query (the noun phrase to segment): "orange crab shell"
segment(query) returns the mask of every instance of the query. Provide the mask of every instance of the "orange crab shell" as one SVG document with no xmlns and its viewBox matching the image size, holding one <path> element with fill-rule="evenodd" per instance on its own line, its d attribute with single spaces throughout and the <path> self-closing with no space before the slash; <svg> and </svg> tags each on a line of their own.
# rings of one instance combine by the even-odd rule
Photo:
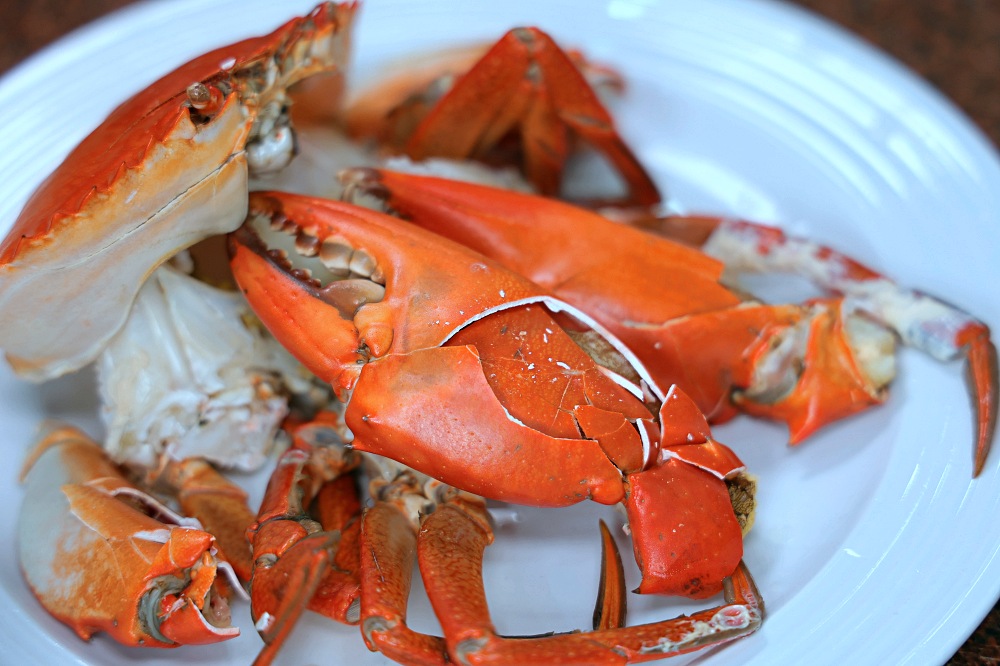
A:
<svg viewBox="0 0 1000 666">
<path fill-rule="evenodd" d="M 44 609 L 84 639 L 103 631 L 122 644 L 158 647 L 219 642 L 236 637 L 240 630 L 229 625 L 228 605 L 214 606 L 211 600 L 220 598 L 213 536 L 196 527 L 162 522 L 135 507 L 143 505 L 170 512 L 127 482 L 97 443 L 75 428 L 49 423 L 29 457 L 22 475 L 27 491 L 19 516 L 18 539 L 21 569 L 28 585 Z M 208 622 L 208 616 L 217 616 L 215 624 Z"/>
<path fill-rule="evenodd" d="M 162 262 L 201 239 L 236 229 L 245 215 L 248 185 L 247 142 L 253 139 L 261 113 L 286 103 L 285 89 L 302 79 L 325 72 L 341 72 L 346 60 L 348 32 L 357 5 L 324 2 L 305 17 L 293 19 L 266 36 L 248 39 L 207 53 L 177 68 L 122 104 L 82 142 L 31 196 L 0 248 L 0 345 L 19 374 L 45 380 L 78 368 L 90 361 L 122 324 L 142 281 Z"/>
</svg>

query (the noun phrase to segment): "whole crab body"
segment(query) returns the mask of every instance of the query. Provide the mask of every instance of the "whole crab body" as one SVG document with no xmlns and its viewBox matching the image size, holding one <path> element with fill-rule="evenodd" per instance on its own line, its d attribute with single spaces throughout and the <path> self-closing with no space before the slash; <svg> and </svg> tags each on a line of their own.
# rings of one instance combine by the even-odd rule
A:
<svg viewBox="0 0 1000 666">
<path fill-rule="evenodd" d="M 747 387 L 768 355 L 746 349 L 777 347 L 755 329 L 794 326 L 800 311 L 773 309 L 741 326 L 756 331 L 712 371 L 729 379 L 739 363 L 741 386 L 683 370 L 688 339 L 680 341 L 673 374 L 651 375 L 652 356 L 618 333 L 614 311 L 609 318 L 572 297 L 574 290 L 614 303 L 607 267 L 571 285 L 564 295 L 544 275 L 560 258 L 531 256 L 531 244 L 472 248 L 513 253 L 513 271 L 383 215 L 337 202 L 273 193 L 252 195 L 247 227 L 229 240 L 236 281 L 261 320 L 302 363 L 343 399 L 355 450 L 387 456 L 456 488 L 492 499 L 542 506 L 565 506 L 587 499 L 626 506 L 642 580 L 640 590 L 704 598 L 726 588 L 726 603 L 695 616 L 623 630 L 614 618 L 576 658 L 581 663 L 641 660 L 680 653 L 751 633 L 760 623 L 763 607 L 742 564 L 741 510 L 732 507 L 744 464 L 713 438 L 701 411 L 722 420 L 736 411 L 724 398 Z M 124 140 L 136 157 L 93 178 L 64 168 L 39 190 L 2 246 L 0 310 L 29 309 L 47 333 L 15 324 L 0 329 L 0 343 L 19 372 L 40 380 L 75 369 L 95 358 L 110 338 L 126 339 L 130 305 L 143 280 L 161 262 L 203 237 L 233 230 L 245 216 L 248 173 L 278 171 L 291 155 L 286 89 L 312 75 L 328 96 L 337 92 L 355 6 L 326 3 L 268 36 L 221 49 L 176 71 L 151 88 L 163 93 L 138 112 L 127 102 L 67 160 L 72 163 L 138 115 L 163 142 L 137 147 L 146 130 Z M 521 664 L 527 653 L 561 664 L 585 644 L 567 636 L 541 642 L 504 640 L 496 634 L 476 587 L 457 587 L 470 596 L 457 600 L 448 575 L 461 566 L 461 579 L 481 577 L 482 548 L 493 539 L 480 500 L 457 491 L 421 491 L 409 480 L 375 492 L 380 502 L 362 520 L 345 515 L 335 526 L 287 532 L 288 526 L 313 524 L 280 498 L 301 492 L 301 482 L 280 478 L 281 465 L 250 535 L 258 552 L 254 619 L 272 654 L 289 630 L 317 588 L 341 599 L 329 616 L 361 624 L 367 644 L 399 660 L 427 663 L 494 657 Z M 419 127 L 408 145 L 421 157 L 433 156 L 436 132 L 461 120 L 462 96 L 483 83 L 482 69 L 511 63 L 509 89 L 527 101 L 499 128 L 469 124 L 481 151 L 448 145 L 441 154 L 493 161 L 507 157 L 513 137 L 524 145 L 514 152 L 525 175 L 548 193 L 557 192 L 567 152 L 578 143 L 589 143 L 619 168 L 630 187 L 617 204 L 646 207 L 658 200 L 657 188 L 619 136 L 593 93 L 572 96 L 585 79 L 542 31 L 527 29 L 511 31 L 444 99 L 439 111 L 402 123 Z M 836 405 L 818 419 L 809 400 L 785 400 L 792 390 L 763 388 L 740 408 L 789 422 L 795 437 L 884 399 L 882 360 L 849 369 L 853 384 L 826 400 Z M 996 419 L 996 364 L 988 328 L 952 309 L 946 357 L 969 347 L 979 407 L 976 471 L 982 469 Z M 388 589 L 370 576 L 380 560 L 413 567 L 406 550 L 419 548 L 421 572 L 445 634 L 445 641 L 404 632 L 408 580 Z M 352 530 L 359 530 L 361 561 L 335 565 L 347 578 L 321 583 L 313 572 L 291 612 L 265 594 L 265 576 L 274 565 L 327 567 Z M 692 249 L 662 246 L 657 250 L 685 271 L 705 277 L 705 290 L 679 295 L 678 318 L 698 309 L 697 300 L 722 310 L 740 305 L 740 298 L 717 284 L 721 265 Z M 230 411 L 238 422 L 244 404 L 261 413 L 256 437 L 272 432 L 286 411 L 271 398 L 296 382 L 286 360 L 277 358 L 245 380 L 258 394 Z M 446 196 L 427 204 L 404 198 L 402 185 L 365 172 L 343 177 L 408 218 L 422 205 L 431 217 L 449 206 Z M 85 317 L 79 288 L 119 263 L 129 266 Z M 254 223 L 292 234 L 294 250 L 269 251 L 250 229 Z M 69 286 L 34 304 L 30 295 L 52 274 L 62 274 Z M 144 450 L 147 457 L 184 450 L 196 426 L 187 425 L 175 444 Z M 801 371 L 793 377 L 807 395 L 825 394 L 823 371 L 800 383 Z M 59 338 L 62 323 L 87 322 L 69 343 Z M 73 224 L 107 224 L 104 232 L 77 231 L 81 245 L 73 246 Z M 299 478 L 305 454 L 295 449 L 286 462 Z M 449 559 L 447 542 L 468 545 L 461 562 Z M 124 222 L 108 212 L 127 208 L 136 197 L 140 204 Z M 309 270 L 287 262 L 296 252 L 314 261 Z M 219 494 L 242 506 L 244 497 L 224 489 Z M 845 338 L 846 357 L 865 356 Z M 409 512 L 416 496 L 430 515 Z M 482 206 L 507 199 L 487 191 Z M 699 405 L 683 395 L 686 376 Z M 641 287 L 628 305 L 643 307 Z M 333 472 L 333 477 L 352 474 L 353 464 Z M 898 331 L 889 323 L 880 340 Z"/>
</svg>

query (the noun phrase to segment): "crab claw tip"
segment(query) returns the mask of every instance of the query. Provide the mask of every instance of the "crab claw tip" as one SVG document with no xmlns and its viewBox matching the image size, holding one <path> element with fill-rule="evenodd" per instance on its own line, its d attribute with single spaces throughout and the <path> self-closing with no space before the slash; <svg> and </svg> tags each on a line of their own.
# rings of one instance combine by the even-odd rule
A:
<svg viewBox="0 0 1000 666">
<path fill-rule="evenodd" d="M 998 371 L 997 351 L 987 332 L 975 336 L 967 343 L 967 358 L 968 380 L 976 414 L 976 444 L 974 458 L 973 477 L 978 477 L 983 469 L 995 435 L 998 411 Z"/>
</svg>

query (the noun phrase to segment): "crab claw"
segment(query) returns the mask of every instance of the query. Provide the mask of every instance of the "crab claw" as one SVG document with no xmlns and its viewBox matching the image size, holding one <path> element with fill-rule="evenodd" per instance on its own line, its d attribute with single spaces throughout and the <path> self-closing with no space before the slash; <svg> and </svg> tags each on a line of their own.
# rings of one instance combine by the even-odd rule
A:
<svg viewBox="0 0 1000 666">
<path fill-rule="evenodd" d="M 741 299 L 719 283 L 724 264 L 699 251 L 611 221 L 591 211 L 556 200 L 469 183 L 384 170 L 385 169 L 349 169 L 340 174 L 347 199 L 381 199 L 385 208 L 409 221 L 484 254 L 590 314 L 634 351 L 660 386 L 695 384 L 662 360 L 672 345 L 653 337 L 662 323 L 697 313 L 735 307 Z"/>
<path fill-rule="evenodd" d="M 76 369 L 91 361 L 122 325 L 138 289 L 156 266 L 199 240 L 235 229 L 243 221 L 250 172 L 275 169 L 292 157 L 294 144 L 287 118 L 288 87 L 311 75 L 341 70 L 344 63 L 348 30 L 356 5 L 325 2 L 304 17 L 291 20 L 267 36 L 245 40 L 200 56 L 171 72 L 122 104 L 68 155 L 65 161 L 32 195 L 0 247 L 0 344 L 17 373 L 41 381 Z"/>
<path fill-rule="evenodd" d="M 998 402 L 1000 390 L 998 386 L 997 353 L 988 327 L 965 312 L 937 298 L 899 284 L 838 251 L 808 240 L 787 235 L 780 229 L 741 220 L 700 218 L 696 224 L 706 231 L 703 249 L 724 261 L 733 272 L 795 272 L 808 278 L 820 287 L 843 295 L 842 310 L 858 319 L 869 319 L 901 339 L 904 344 L 918 349 L 939 361 L 947 361 L 964 357 L 968 368 L 968 384 L 975 414 L 973 468 L 973 476 L 977 476 L 983 468 L 996 431 Z"/>
<path fill-rule="evenodd" d="M 230 236 L 230 262 L 237 282 L 261 320 L 304 365 L 323 380 L 341 390 L 353 388 L 364 363 L 384 356 L 440 346 L 475 315 L 540 295 L 537 286 L 453 244 L 387 216 L 339 202 L 273 192 L 251 193 L 247 224 Z"/>
<path fill-rule="evenodd" d="M 21 567 L 29 586 L 46 610 L 84 639 L 101 630 L 123 644 L 160 647 L 217 642 L 238 636 L 239 630 L 230 626 L 229 605 L 217 588 L 217 573 L 229 570 L 217 564 L 213 537 L 202 530 L 166 522 L 177 519 L 154 500 L 129 485 L 95 442 L 71 427 L 52 427 L 31 453 L 24 477 L 26 493 L 18 526 Z M 138 500 L 147 512 L 136 509 Z M 239 587 L 234 575 L 230 582 Z"/>
<path fill-rule="evenodd" d="M 581 438 L 575 410 L 558 406 L 563 393 L 575 398 L 578 385 L 592 403 L 624 420 L 618 409 L 635 419 L 653 418 L 641 401 L 607 377 L 541 307 L 529 307 L 547 298 L 536 285 L 455 244 L 393 218 L 348 204 L 286 194 L 256 193 L 251 198 L 250 223 L 231 236 L 233 274 L 260 319 L 301 362 L 350 400 L 345 415 L 356 449 L 388 456 L 465 490 L 503 500 L 553 506 L 569 505 L 590 497 L 605 504 L 619 502 L 623 494 L 621 474 L 597 440 Z M 493 356 L 528 348 L 531 334 L 552 358 L 541 367 L 524 367 L 527 377 Z M 294 238 L 297 267 L 288 260 L 291 252 L 266 248 L 261 239 L 265 225 L 292 231 L 268 239 Z M 427 417 L 445 404 L 454 415 L 453 421 L 429 429 Z M 636 463 L 641 466 L 641 437 L 632 429 Z M 548 462 L 566 458 L 561 474 L 550 474 Z M 511 464 L 523 469 L 520 479 L 499 472 Z M 518 391 L 519 385 L 543 397 L 531 401 Z M 545 371 L 553 374 L 550 383 L 531 380 Z M 571 365 L 579 361 L 588 369 L 577 372 Z M 314 254 L 310 263 L 301 263 L 304 255 Z M 557 421 L 555 429 L 537 426 Z M 470 446 L 481 454 L 469 457 Z"/>
<path fill-rule="evenodd" d="M 632 367 L 597 329 L 571 330 L 550 309 L 562 304 L 519 276 L 458 245 L 393 217 L 338 202 L 287 194 L 254 193 L 247 225 L 229 237 L 234 278 L 263 322 L 290 351 L 348 400 L 344 419 L 354 436 L 353 449 L 390 458 L 463 490 L 493 499 L 543 506 L 565 506 L 589 499 L 608 505 L 623 501 L 644 533 L 637 537 L 637 553 L 650 589 L 700 596 L 720 590 L 722 579 L 734 571 L 742 552 L 742 533 L 728 497 L 727 481 L 744 468 L 735 455 L 707 437 L 708 426 L 695 405 L 675 388 L 663 395 L 651 378 L 628 380 L 619 372 L 642 374 L 641 364 Z M 645 549 L 663 542 L 709 544 L 696 556 L 701 563 L 722 543 L 726 552 L 716 568 L 698 572 L 657 571 Z M 642 381 L 663 401 L 658 421 L 632 381 Z M 706 506 L 679 511 L 670 506 L 687 493 Z M 717 510 L 729 518 L 701 520 Z M 670 531 L 688 525 L 681 536 Z"/>
</svg>

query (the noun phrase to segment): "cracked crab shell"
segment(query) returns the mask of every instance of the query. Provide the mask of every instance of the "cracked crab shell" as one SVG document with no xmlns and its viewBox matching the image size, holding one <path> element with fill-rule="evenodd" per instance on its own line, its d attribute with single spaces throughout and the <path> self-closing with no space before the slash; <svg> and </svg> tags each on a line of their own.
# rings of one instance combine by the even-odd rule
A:
<svg viewBox="0 0 1000 666">
<path fill-rule="evenodd" d="M 26 491 L 18 519 L 17 542 L 21 569 L 26 583 L 45 610 L 84 639 L 103 631 L 122 644 L 170 647 L 179 644 L 206 644 L 234 638 L 240 631 L 230 624 L 229 607 L 217 585 L 218 564 L 214 537 L 195 526 L 197 521 L 180 518 L 126 480 L 97 443 L 77 429 L 57 423 L 46 423 L 22 473 Z"/>
<path fill-rule="evenodd" d="M 295 18 L 268 35 L 244 40 L 208 53 L 182 65 L 120 105 L 98 128 L 82 141 L 32 195 L 0 247 L 0 346 L 19 375 L 40 381 L 78 369 L 93 359 L 123 323 L 138 289 L 155 268 L 181 250 L 205 238 L 236 229 L 245 217 L 249 175 L 247 145 L 269 132 L 288 104 L 286 88 L 307 77 L 334 80 L 346 65 L 350 27 L 356 4 L 322 3 L 305 17 Z M 193 109 L 187 89 L 198 82 L 212 95 L 208 108 L 200 112 Z"/>
</svg>

